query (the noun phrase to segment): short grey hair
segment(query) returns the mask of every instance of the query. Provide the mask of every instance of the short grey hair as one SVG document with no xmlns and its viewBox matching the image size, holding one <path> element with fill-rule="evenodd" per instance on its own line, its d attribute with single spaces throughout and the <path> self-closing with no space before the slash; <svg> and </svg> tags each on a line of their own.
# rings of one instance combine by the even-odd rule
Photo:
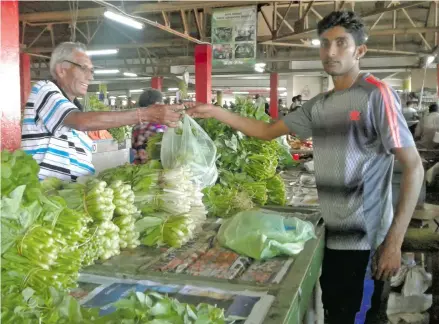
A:
<svg viewBox="0 0 439 324">
<path fill-rule="evenodd" d="M 52 53 L 50 61 L 50 73 L 55 80 L 57 76 L 56 73 L 56 65 L 61 63 L 66 60 L 72 60 L 73 52 L 77 51 L 86 53 L 87 49 L 85 45 L 79 42 L 63 42 L 56 47 Z"/>
</svg>

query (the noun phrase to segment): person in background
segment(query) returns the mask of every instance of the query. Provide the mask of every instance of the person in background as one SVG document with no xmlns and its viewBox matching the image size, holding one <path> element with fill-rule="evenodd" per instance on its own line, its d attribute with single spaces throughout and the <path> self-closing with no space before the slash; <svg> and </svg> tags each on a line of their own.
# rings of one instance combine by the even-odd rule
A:
<svg viewBox="0 0 439 324">
<path fill-rule="evenodd" d="M 272 123 L 246 118 L 207 104 L 197 106 L 187 111 L 191 116 L 202 118 L 214 118 L 250 136 L 265 140 L 271 140 L 293 132 L 303 139 L 313 137 L 315 175 L 321 213 L 326 227 L 326 242 L 320 280 L 327 323 L 334 324 L 371 323 L 377 318 L 384 281 L 389 279 L 397 273 L 401 265 L 401 248 L 406 231 L 415 209 L 424 177 L 422 162 L 402 113 L 398 92 L 368 73 L 361 73 L 360 60 L 367 52 L 366 42 L 367 38 L 366 27 L 361 18 L 351 11 L 334 11 L 318 22 L 317 31 L 320 42 L 320 56 L 325 72 L 332 76 L 334 84 L 334 90 L 320 94 L 308 101 L 299 109 Z M 403 171 L 399 199 L 395 211 L 392 205 L 392 174 L 395 157 L 400 162 Z"/>
<path fill-rule="evenodd" d="M 297 97 L 295 96 L 292 97 L 292 102 L 290 106 L 290 112 L 294 111 L 296 107 L 296 103 Z"/>
<path fill-rule="evenodd" d="M 421 121 L 416 129 L 415 137 L 421 139 L 417 143 L 419 147 L 429 149 L 433 149 L 439 147 L 439 144 L 434 142 L 435 133 L 439 133 L 439 113 L 437 104 L 433 104 L 429 106 L 429 114 Z"/>
<path fill-rule="evenodd" d="M 55 177 L 65 181 L 76 181 L 77 177 L 93 175 L 95 171 L 92 161 L 92 141 L 84 132 L 101 130 L 146 122 L 164 124 L 171 127 L 176 127 L 181 117 L 182 106 L 158 105 L 153 105 L 147 109 L 136 109 L 117 112 L 84 112 L 77 98 L 87 95 L 88 87 L 94 76 L 94 70 L 92 62 L 86 52 L 86 46 L 80 43 L 66 42 L 60 44 L 53 50 L 50 61 L 50 73 L 53 79 L 40 81 L 33 85 L 30 95 L 26 103 L 22 127 L 22 149 L 36 160 L 40 167 L 39 176 L 40 180 L 50 177 Z"/>
<path fill-rule="evenodd" d="M 166 126 L 158 123 L 145 123 L 134 126 L 132 133 L 132 148 L 134 155 L 133 164 L 143 164 L 147 162 L 150 158 L 148 155 L 146 150 L 148 138 L 155 135 L 156 133 L 165 132 L 167 128 Z M 147 110 L 149 106 L 162 103 L 163 98 L 161 92 L 155 89 L 147 89 L 140 95 L 139 100 L 139 105 L 142 107 L 146 107 Z"/>
<path fill-rule="evenodd" d="M 415 130 L 419 121 L 419 118 L 418 113 L 415 107 L 416 107 L 416 103 L 412 101 L 408 101 L 405 106 L 402 110 L 403 115 L 406 121 L 410 131 L 413 135 L 415 134 Z"/>
<path fill-rule="evenodd" d="M 265 102 L 265 112 L 267 115 L 271 115 L 269 113 L 269 103 L 267 102 Z"/>
</svg>

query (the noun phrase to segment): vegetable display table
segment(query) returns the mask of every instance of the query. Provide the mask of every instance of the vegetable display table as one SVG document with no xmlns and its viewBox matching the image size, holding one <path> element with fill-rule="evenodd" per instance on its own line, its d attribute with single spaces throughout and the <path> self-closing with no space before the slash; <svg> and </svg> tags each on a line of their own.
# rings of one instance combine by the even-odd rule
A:
<svg viewBox="0 0 439 324">
<path fill-rule="evenodd" d="M 113 279 L 121 278 L 141 281 L 146 280 L 160 283 L 166 285 L 190 285 L 196 287 L 203 287 L 225 291 L 249 291 L 255 293 L 266 293 L 274 297 L 269 307 L 258 321 L 251 321 L 251 316 L 234 323 L 262 323 L 266 324 L 301 323 L 312 300 L 313 291 L 319 276 L 323 257 L 325 236 L 324 229 L 319 212 L 314 210 L 283 207 L 266 208 L 273 209 L 288 217 L 293 216 L 310 221 L 315 225 L 316 238 L 307 242 L 303 251 L 298 255 L 291 257 L 279 257 L 264 261 L 257 261 L 220 247 L 214 239 L 219 226 L 218 222 L 207 222 L 202 231 L 195 239 L 179 249 L 165 248 L 153 248 L 141 246 L 133 250 L 125 250 L 121 254 L 106 261 L 86 268 L 82 271 L 80 279 L 80 287 L 85 287 L 94 281 L 89 278 L 100 276 Z"/>
</svg>

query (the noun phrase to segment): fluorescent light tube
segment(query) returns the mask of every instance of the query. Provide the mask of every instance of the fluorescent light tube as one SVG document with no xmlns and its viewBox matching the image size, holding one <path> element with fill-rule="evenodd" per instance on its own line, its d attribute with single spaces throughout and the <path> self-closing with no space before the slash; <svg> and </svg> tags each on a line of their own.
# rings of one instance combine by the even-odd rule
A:
<svg viewBox="0 0 439 324">
<path fill-rule="evenodd" d="M 115 21 L 126 25 L 137 29 L 143 29 L 145 25 L 129 17 L 119 14 L 115 13 L 111 11 L 106 11 L 104 14 L 104 16 L 110 19 Z"/>
</svg>

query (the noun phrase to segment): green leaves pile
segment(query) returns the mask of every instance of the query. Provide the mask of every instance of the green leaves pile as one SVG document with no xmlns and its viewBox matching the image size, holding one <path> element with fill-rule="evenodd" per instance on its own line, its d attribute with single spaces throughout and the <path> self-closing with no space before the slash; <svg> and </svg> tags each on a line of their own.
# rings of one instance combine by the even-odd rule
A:
<svg viewBox="0 0 439 324">
<path fill-rule="evenodd" d="M 126 301 L 122 300 L 115 305 L 117 311 L 104 317 L 98 317 L 99 310 L 82 308 L 74 298 L 68 295 L 68 291 L 77 285 L 78 272 L 83 265 L 93 263 L 99 255 L 106 259 L 105 253 L 119 249 L 119 233 L 126 229 L 124 216 L 134 212 L 133 208 L 122 204 L 121 200 L 126 199 L 127 203 L 134 202 L 127 186 L 119 182 L 113 183 L 108 187 L 105 182 L 94 179 L 82 184 L 64 184 L 58 180 L 48 179 L 41 183 L 38 180 L 39 167 L 32 157 L 21 151 L 10 152 L 2 151 L 1 158 L 1 174 L 2 186 L 0 210 L 2 215 L 1 220 L 1 295 L 2 301 L 0 318 L 2 323 L 21 324 L 42 323 L 46 324 L 133 323 L 145 322 L 152 323 L 207 323 L 224 323 L 223 310 L 204 304 L 194 307 L 154 293 L 146 295 L 138 293 Z M 172 229 L 165 237 L 172 237 L 173 233 L 179 234 L 170 221 L 165 227 Z M 113 210 L 122 229 L 111 222 Z M 174 218 L 172 222 L 176 223 L 180 218 Z"/>
<path fill-rule="evenodd" d="M 119 324 L 121 318 L 123 324 L 149 323 L 152 324 L 225 324 L 224 310 L 210 305 L 201 303 L 197 306 L 181 303 L 177 299 L 170 298 L 154 292 L 149 292 L 145 293 L 139 292 L 132 292 L 128 297 L 113 304 L 117 308 L 115 312 L 101 318 L 108 324 Z"/>
<path fill-rule="evenodd" d="M 204 202 L 211 216 L 228 217 L 239 211 L 250 209 L 255 205 L 263 206 L 267 203 L 285 205 L 285 185 L 271 180 L 275 175 L 278 167 L 289 155 L 278 141 L 264 141 L 249 137 L 214 119 L 207 119 L 198 121 L 214 142 L 217 148 L 217 166 L 219 170 L 219 184 L 204 190 Z M 269 123 L 270 119 L 265 113 L 264 106 L 256 107 L 250 100 L 237 98 L 235 113 Z M 235 198 L 238 195 L 243 203 L 239 204 Z M 248 204 L 248 196 L 253 203 Z M 274 193 L 275 197 L 270 197 Z M 270 181 L 270 190 L 268 188 Z"/>
<path fill-rule="evenodd" d="M 196 229 L 200 227 L 206 217 L 207 212 L 202 201 L 203 195 L 198 187 L 192 183 L 190 170 L 184 167 L 162 170 L 159 161 L 151 160 L 147 164 L 123 166 L 107 170 L 98 176 L 107 181 L 118 181 L 131 185 L 134 196 L 134 204 L 141 213 L 141 217 L 136 222 L 133 229 L 140 234 L 139 240 L 144 244 L 150 246 L 158 246 L 167 245 L 175 247 L 180 247 L 193 237 Z"/>
</svg>

